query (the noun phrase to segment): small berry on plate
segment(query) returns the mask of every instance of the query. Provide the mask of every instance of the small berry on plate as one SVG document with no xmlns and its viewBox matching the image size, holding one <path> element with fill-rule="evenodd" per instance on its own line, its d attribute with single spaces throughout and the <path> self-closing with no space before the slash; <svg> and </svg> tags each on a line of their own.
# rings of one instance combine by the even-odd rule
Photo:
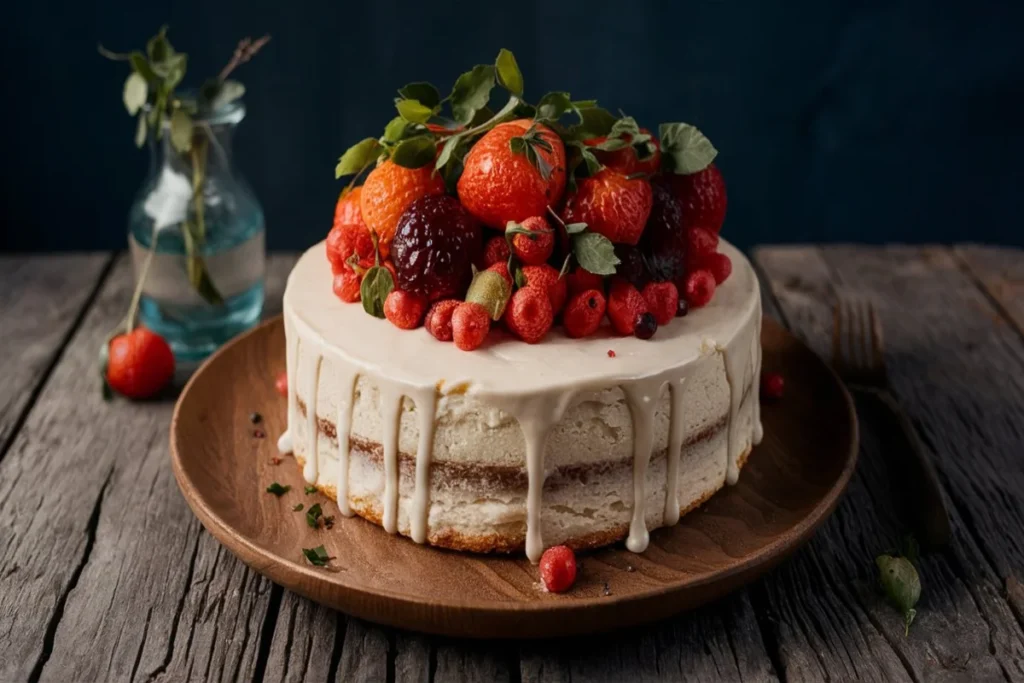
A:
<svg viewBox="0 0 1024 683">
<path fill-rule="evenodd" d="M 479 224 L 453 197 L 445 195 L 432 195 L 415 200 L 400 217 L 392 244 L 391 254 L 397 276 L 396 284 L 398 288 L 433 300 L 461 295 L 468 285 L 472 274 L 472 265 L 481 248 L 481 236 Z"/>
<path fill-rule="evenodd" d="M 547 292 L 550 299 L 553 315 L 557 315 L 564 305 L 567 295 L 567 283 L 565 278 L 559 277 L 559 271 L 547 264 L 524 266 L 521 270 L 527 287 L 538 287 Z"/>
<path fill-rule="evenodd" d="M 694 271 L 689 274 L 685 282 L 685 288 L 684 295 L 690 308 L 699 308 L 710 302 L 715 292 L 715 281 L 713 275 L 707 270 L 700 269 Z"/>
<path fill-rule="evenodd" d="M 539 265 L 545 263 L 554 251 L 554 233 L 544 216 L 533 216 L 517 224 L 512 222 L 511 249 L 513 254 L 525 265 Z"/>
<path fill-rule="evenodd" d="M 554 593 L 566 592 L 574 584 L 577 573 L 577 565 L 575 555 L 572 549 L 564 545 L 549 548 L 542 554 L 539 565 L 540 576 L 547 591 Z"/>
<path fill-rule="evenodd" d="M 455 345 L 461 350 L 466 351 L 474 350 L 482 344 L 490 329 L 490 316 L 485 308 L 480 304 L 469 302 L 463 302 L 456 307 L 452 315 L 451 323 Z"/>
<path fill-rule="evenodd" d="M 445 185 L 443 178 L 435 172 L 432 163 L 417 169 L 403 168 L 389 159 L 375 167 L 368 175 L 362 187 L 360 198 L 360 205 L 362 217 L 367 227 L 378 235 L 383 254 L 395 235 L 399 220 L 412 203 L 418 199 L 431 195 L 444 195 Z"/>
<path fill-rule="evenodd" d="M 676 317 L 684 317 L 688 314 L 689 310 L 689 306 L 684 296 L 679 296 L 678 299 L 677 308 L 675 314 Z"/>
<path fill-rule="evenodd" d="M 590 272 L 578 266 L 565 276 L 567 283 L 568 294 L 573 294 L 588 290 L 594 289 L 604 292 L 604 277 Z"/>
<path fill-rule="evenodd" d="M 386 297 L 383 308 L 385 317 L 397 327 L 408 330 L 419 327 L 428 303 L 421 297 L 402 290 L 394 289 Z"/>
<path fill-rule="evenodd" d="M 507 261 L 503 261 L 491 265 L 486 269 L 488 270 L 499 273 L 508 283 L 510 287 L 514 286 L 513 278 L 509 272 Z"/>
<path fill-rule="evenodd" d="M 562 216 L 565 223 L 586 223 L 589 229 L 603 235 L 614 243 L 636 245 L 640 238 L 652 207 L 652 192 L 650 182 L 645 178 L 630 178 L 606 167 L 594 175 L 579 181 L 577 191 L 568 196 Z"/>
<path fill-rule="evenodd" d="M 542 286 L 527 286 L 516 291 L 512 296 L 506 311 L 504 319 L 510 331 L 524 341 L 531 344 L 539 342 L 547 333 L 552 326 L 554 315 L 549 295 Z"/>
<path fill-rule="evenodd" d="M 642 289 L 642 294 L 650 311 L 658 325 L 666 325 L 676 316 L 678 309 L 679 294 L 676 286 L 670 282 L 653 282 L 648 284 Z"/>
<path fill-rule="evenodd" d="M 348 303 L 356 302 L 360 300 L 360 288 L 363 276 L 351 270 L 343 270 L 335 275 L 332 282 L 332 289 L 335 295 L 342 301 Z"/>
<path fill-rule="evenodd" d="M 732 264 L 730 259 L 726 254 L 715 252 L 706 256 L 702 265 L 711 272 L 715 280 L 716 285 L 720 285 L 727 280 L 732 271 Z"/>
<path fill-rule="evenodd" d="M 162 389 L 171 379 L 174 373 L 175 359 L 170 347 L 164 338 L 144 327 L 137 327 L 130 332 L 118 335 L 111 339 L 108 345 L 108 356 L 105 371 L 106 382 L 114 390 L 130 399 L 144 399 L 152 396 Z"/>
<path fill-rule="evenodd" d="M 783 398 L 785 385 L 784 377 L 780 373 L 774 372 L 764 372 L 761 377 L 760 390 L 762 397 L 775 400 Z"/>
<path fill-rule="evenodd" d="M 462 302 L 456 299 L 443 299 L 433 303 L 428 310 L 425 320 L 425 327 L 430 334 L 440 341 L 453 341 L 452 318 L 453 312 Z"/>
<path fill-rule="evenodd" d="M 507 263 L 511 252 L 508 242 L 503 236 L 494 236 L 488 239 L 484 248 L 482 260 L 483 268 L 487 268 L 497 263 Z"/>
<path fill-rule="evenodd" d="M 634 335 L 641 340 L 651 339 L 657 330 L 658 326 L 657 322 L 654 316 L 651 312 L 646 312 L 639 315 L 635 323 Z"/>
<path fill-rule="evenodd" d="M 608 316 L 616 332 L 621 335 L 634 335 L 637 320 L 644 313 L 648 312 L 646 301 L 639 291 L 627 281 L 616 278 L 612 283 L 609 293 L 607 307 Z"/>
<path fill-rule="evenodd" d="M 606 301 L 601 291 L 595 289 L 591 289 L 571 295 L 567 304 L 563 316 L 563 323 L 569 337 L 580 338 L 593 334 L 599 327 L 606 310 Z"/>
<path fill-rule="evenodd" d="M 718 168 L 713 163 L 704 169 L 692 175 L 665 174 L 673 192 L 679 199 L 683 207 L 684 225 L 704 227 L 717 234 L 721 230 L 726 211 L 727 199 L 724 181 Z"/>
</svg>

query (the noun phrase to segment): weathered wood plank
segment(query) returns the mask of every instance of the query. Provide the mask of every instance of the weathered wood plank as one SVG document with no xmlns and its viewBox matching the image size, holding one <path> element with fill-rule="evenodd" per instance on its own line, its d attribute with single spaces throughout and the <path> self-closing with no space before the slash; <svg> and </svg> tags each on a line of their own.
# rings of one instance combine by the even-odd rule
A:
<svg viewBox="0 0 1024 683">
<path fill-rule="evenodd" d="M 883 604 L 873 586 L 873 555 L 896 544 L 904 528 L 893 502 L 908 483 L 893 481 L 885 465 L 885 450 L 872 426 L 861 419 L 861 461 L 847 496 L 808 549 L 764 582 L 764 593 L 786 675 L 792 680 L 815 680 L 827 676 L 884 680 L 894 678 L 996 680 L 1024 676 L 1024 635 L 1004 600 L 998 598 L 995 581 L 964 522 L 955 516 L 955 541 L 945 553 L 924 558 L 920 569 L 925 590 L 911 637 L 904 638 L 895 613 Z M 955 353 L 938 339 L 974 305 L 985 322 L 974 320 L 967 326 L 978 343 L 990 333 L 991 318 L 984 315 L 983 297 L 961 276 L 945 271 L 952 262 L 946 250 L 912 250 L 764 248 L 756 255 L 791 326 L 817 350 L 828 358 L 832 303 L 837 288 L 875 295 L 881 306 L 889 362 L 898 392 L 910 378 L 944 377 Z M 936 401 L 937 395 L 960 398 L 956 381 L 947 387 L 938 382 L 909 402 L 914 407 Z M 973 483 L 942 478 L 953 498 L 976 491 L 978 477 L 986 480 L 987 474 L 978 472 Z M 934 439 L 948 441 L 956 429 L 936 421 Z M 975 377 L 973 358 L 960 369 L 961 377 Z M 944 309 L 946 320 L 926 319 Z M 1024 402 L 1016 396 L 1012 410 L 1021 410 Z M 1013 520 L 1001 509 L 992 515 Z M 910 362 L 914 372 L 900 365 Z"/>
<path fill-rule="evenodd" d="M 243 566 L 202 530 L 177 491 L 168 463 L 167 446 L 171 402 L 104 403 L 99 396 L 95 370 L 96 349 L 124 312 L 131 290 L 130 264 L 121 257 L 54 371 L 0 468 L 0 516 L 4 541 L 0 572 L 14 589 L 1 592 L 0 680 L 20 680 L 36 672 L 42 680 L 116 680 L 250 677 L 255 668 L 271 584 Z M 270 259 L 271 272 L 289 269 L 295 257 Z M 40 492 L 45 492 L 47 504 L 40 515 Z"/>
<path fill-rule="evenodd" d="M 105 253 L 58 255 L 0 255 L 0 343 L 4 351 L 0 356 L 0 451 L 0 459 L 6 453 L 18 424 L 23 418 L 56 359 L 80 320 L 83 309 L 90 303 L 113 256 Z"/>
<path fill-rule="evenodd" d="M 1008 247 L 997 247 L 977 245 L 960 245 L 955 248 L 955 254 L 981 284 L 1003 312 L 1015 325 L 1020 332 L 1024 335 L 1024 249 Z"/>
</svg>

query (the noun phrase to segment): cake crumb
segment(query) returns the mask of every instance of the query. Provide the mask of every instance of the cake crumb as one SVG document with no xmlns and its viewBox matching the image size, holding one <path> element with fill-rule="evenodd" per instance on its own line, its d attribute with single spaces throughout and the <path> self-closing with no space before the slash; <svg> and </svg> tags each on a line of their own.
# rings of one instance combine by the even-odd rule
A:
<svg viewBox="0 0 1024 683">
<path fill-rule="evenodd" d="M 271 464 L 275 466 L 279 465 L 282 461 L 281 457 L 276 456 L 272 456 L 270 460 Z"/>
<path fill-rule="evenodd" d="M 253 437 L 254 437 L 258 439 L 262 439 L 266 437 L 266 433 L 263 431 L 258 429 L 253 431 Z"/>
<path fill-rule="evenodd" d="M 625 571 L 629 573 L 635 572 L 635 568 L 631 565 L 627 564 Z"/>
<path fill-rule="evenodd" d="M 608 357 L 611 358 L 615 358 L 617 353 L 613 350 L 609 349 L 607 353 Z"/>
</svg>

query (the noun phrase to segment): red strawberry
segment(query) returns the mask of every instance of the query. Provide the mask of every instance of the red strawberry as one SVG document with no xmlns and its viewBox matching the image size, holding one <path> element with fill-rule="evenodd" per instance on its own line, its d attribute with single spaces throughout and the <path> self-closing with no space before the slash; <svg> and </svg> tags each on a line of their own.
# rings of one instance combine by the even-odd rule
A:
<svg viewBox="0 0 1024 683">
<path fill-rule="evenodd" d="M 539 265 L 545 263 L 552 254 L 554 247 L 554 233 L 544 216 L 534 216 L 522 221 L 517 227 L 529 231 L 529 235 L 517 231 L 512 237 L 512 252 L 524 265 Z"/>
<path fill-rule="evenodd" d="M 721 174 L 716 165 L 712 164 L 703 170 L 691 175 L 667 174 L 666 178 L 670 184 L 673 192 L 683 204 L 684 224 L 689 227 L 703 227 L 717 234 L 721 229 L 725 216 L 727 204 L 726 188 Z"/>
<path fill-rule="evenodd" d="M 666 325 L 677 315 L 679 297 L 677 287 L 672 283 L 668 282 L 652 283 L 647 284 L 641 291 L 649 309 L 658 325 Z"/>
<path fill-rule="evenodd" d="M 393 289 L 386 298 L 383 307 L 385 317 L 397 327 L 408 330 L 419 327 L 427 306 L 426 300 L 416 295 L 401 290 Z"/>
<path fill-rule="evenodd" d="M 516 291 L 512 296 L 506 310 L 504 319 L 510 331 L 524 341 L 531 344 L 539 342 L 545 336 L 552 325 L 554 315 L 548 294 L 543 287 L 536 286 L 527 286 Z"/>
<path fill-rule="evenodd" d="M 575 338 L 584 337 L 594 333 L 599 327 L 606 310 L 606 300 L 602 293 L 595 289 L 578 292 L 570 298 L 563 316 L 563 323 L 569 336 Z"/>
<path fill-rule="evenodd" d="M 442 299 L 432 304 L 427 313 L 424 324 L 429 333 L 440 341 L 453 341 L 452 318 L 454 311 L 462 302 L 456 299 Z"/>
<path fill-rule="evenodd" d="M 613 242 L 635 245 L 639 240 L 652 207 L 652 192 L 650 182 L 644 178 L 629 179 L 624 175 L 610 169 L 604 169 L 594 175 L 579 181 L 577 191 L 568 197 L 562 216 L 566 223 L 585 222 L 589 229 L 603 235 Z"/>
<path fill-rule="evenodd" d="M 569 294 L 573 294 L 592 289 L 604 292 L 604 277 L 590 272 L 582 268 L 578 267 L 566 275 L 565 277 Z"/>
<path fill-rule="evenodd" d="M 481 304 L 470 302 L 463 302 L 456 307 L 452 315 L 451 324 L 455 344 L 460 350 L 469 351 L 476 349 L 482 344 L 490 329 L 491 320 L 487 311 Z"/>
<path fill-rule="evenodd" d="M 553 315 L 557 315 L 564 305 L 567 295 L 567 283 L 565 278 L 559 278 L 559 271 L 547 264 L 531 266 L 525 266 L 521 269 L 527 286 L 538 287 L 547 292 L 552 306 Z"/>
<path fill-rule="evenodd" d="M 507 241 L 504 236 L 495 236 L 488 239 L 483 252 L 482 260 L 483 264 L 481 269 L 490 267 L 496 263 L 507 262 L 511 252 Z"/>
<path fill-rule="evenodd" d="M 643 314 L 648 312 L 647 304 L 644 298 L 636 288 L 626 280 L 615 278 L 612 282 L 608 297 L 607 312 L 613 327 L 619 335 L 630 335 L 634 334 L 637 321 Z"/>
<path fill-rule="evenodd" d="M 642 173 L 653 175 L 658 172 L 660 164 L 660 145 L 656 137 L 652 135 L 649 146 L 645 145 L 631 145 L 615 150 L 592 149 L 593 152 L 602 165 L 623 174 Z M 585 144 L 591 147 L 596 147 L 608 140 L 607 136 L 603 136 L 585 140 Z M 622 135 L 622 139 L 628 143 L 632 141 L 632 136 L 627 133 Z M 641 127 L 639 132 L 650 135 L 650 130 Z"/>
</svg>

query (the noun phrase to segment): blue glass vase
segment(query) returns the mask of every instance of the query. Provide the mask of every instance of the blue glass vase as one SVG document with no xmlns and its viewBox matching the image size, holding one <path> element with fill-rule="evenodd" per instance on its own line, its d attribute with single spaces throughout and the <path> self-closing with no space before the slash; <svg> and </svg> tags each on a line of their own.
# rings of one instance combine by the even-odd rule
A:
<svg viewBox="0 0 1024 683">
<path fill-rule="evenodd" d="M 146 179 L 133 204 L 129 216 L 129 244 L 136 280 L 144 279 L 140 308 L 140 323 L 167 339 L 179 364 L 187 367 L 207 356 L 226 341 L 258 323 L 264 303 L 265 231 L 262 207 L 232 163 L 232 137 L 246 110 L 238 100 L 204 117 L 195 117 L 190 149 L 183 153 L 173 144 L 169 128 L 157 139 L 150 135 L 151 165 Z"/>
</svg>

